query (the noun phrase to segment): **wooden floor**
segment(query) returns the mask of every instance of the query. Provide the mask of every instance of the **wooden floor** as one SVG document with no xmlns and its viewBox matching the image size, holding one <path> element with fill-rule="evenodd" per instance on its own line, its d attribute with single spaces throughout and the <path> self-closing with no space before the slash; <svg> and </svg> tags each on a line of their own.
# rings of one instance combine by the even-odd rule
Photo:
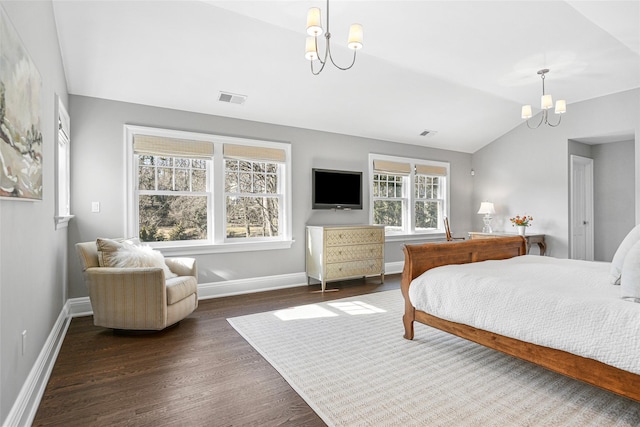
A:
<svg viewBox="0 0 640 427">
<path fill-rule="evenodd" d="M 385 276 L 385 285 L 377 278 L 330 283 L 327 288 L 339 288 L 340 292 L 313 293 L 319 286 L 302 287 L 200 301 L 199 308 L 177 326 L 161 332 L 142 335 L 115 335 L 111 330 L 94 326 L 92 317 L 80 317 L 72 320 L 34 421 L 34 426 L 209 426 L 325 426 L 323 422 L 286 382 L 227 322 L 226 318 L 399 288 L 400 275 Z"/>
</svg>

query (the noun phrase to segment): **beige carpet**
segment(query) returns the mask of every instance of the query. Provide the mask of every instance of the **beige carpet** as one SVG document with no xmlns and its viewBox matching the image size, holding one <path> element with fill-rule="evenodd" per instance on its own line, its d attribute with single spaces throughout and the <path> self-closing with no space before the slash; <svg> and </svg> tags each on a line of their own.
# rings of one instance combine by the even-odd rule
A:
<svg viewBox="0 0 640 427">
<path fill-rule="evenodd" d="M 426 326 L 417 323 L 414 342 L 403 339 L 402 316 L 403 302 L 400 290 L 395 290 L 329 302 L 228 319 L 232 326 L 272 364 L 329 426 L 640 426 L 640 404 Z"/>
</svg>

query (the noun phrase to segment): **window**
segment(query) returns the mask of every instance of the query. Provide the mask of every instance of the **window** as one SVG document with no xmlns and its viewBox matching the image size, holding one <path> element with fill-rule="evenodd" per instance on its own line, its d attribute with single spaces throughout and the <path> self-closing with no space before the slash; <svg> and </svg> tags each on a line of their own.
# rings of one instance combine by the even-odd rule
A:
<svg viewBox="0 0 640 427">
<path fill-rule="evenodd" d="M 57 112 L 57 116 L 58 128 L 56 150 L 56 171 L 55 182 L 56 186 L 55 209 L 55 219 L 56 229 L 67 227 L 69 220 L 74 217 L 70 212 L 70 118 L 61 100 L 58 97 Z"/>
<path fill-rule="evenodd" d="M 248 147 L 230 144 L 226 144 L 224 148 L 225 166 L 225 223 L 227 239 L 256 238 L 262 239 L 279 238 L 282 230 L 281 221 L 284 195 L 281 183 L 282 169 L 286 159 L 284 150 L 264 147 Z"/>
<path fill-rule="evenodd" d="M 233 250 L 243 250 L 242 244 L 248 245 L 247 250 L 260 249 L 250 245 L 259 242 L 291 242 L 289 182 L 288 176 L 290 145 L 286 144 L 132 126 L 126 126 L 126 138 L 130 161 L 127 182 L 127 232 L 154 246 L 191 248 L 190 253 L 200 253 L 193 247 L 201 247 L 202 253 L 231 250 L 220 247 L 233 242 Z"/>
<path fill-rule="evenodd" d="M 444 218 L 448 210 L 448 186 L 449 164 L 444 162 L 413 159 L 370 154 L 371 198 L 372 202 L 370 215 L 372 224 L 384 225 L 387 235 L 399 234 L 438 233 L 444 232 Z"/>
</svg>

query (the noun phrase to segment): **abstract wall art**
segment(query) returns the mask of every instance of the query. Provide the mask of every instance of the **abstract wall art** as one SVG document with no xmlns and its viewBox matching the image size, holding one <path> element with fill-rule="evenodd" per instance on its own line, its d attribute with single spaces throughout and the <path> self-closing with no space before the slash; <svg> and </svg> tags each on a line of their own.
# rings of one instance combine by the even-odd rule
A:
<svg viewBox="0 0 640 427">
<path fill-rule="evenodd" d="M 24 200 L 42 200 L 43 185 L 42 172 L 43 157 L 42 152 L 41 113 L 40 108 L 41 76 L 5 12 L 0 5 L 0 197 Z"/>
</svg>

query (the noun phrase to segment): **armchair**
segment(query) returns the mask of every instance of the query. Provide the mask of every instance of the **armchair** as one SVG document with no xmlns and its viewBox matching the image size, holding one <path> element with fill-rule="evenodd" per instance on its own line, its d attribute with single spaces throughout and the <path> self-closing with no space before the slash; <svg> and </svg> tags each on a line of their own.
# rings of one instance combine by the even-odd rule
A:
<svg viewBox="0 0 640 427">
<path fill-rule="evenodd" d="M 165 270 L 160 267 L 137 267 L 133 268 L 113 267 L 100 267 L 96 241 L 77 243 L 75 246 L 81 262 L 85 283 L 88 287 L 95 325 L 115 329 L 138 330 L 161 330 L 180 321 L 194 311 L 198 307 L 197 288 L 197 270 L 195 258 L 166 258 L 165 263 L 177 277 L 165 279 Z"/>
</svg>

